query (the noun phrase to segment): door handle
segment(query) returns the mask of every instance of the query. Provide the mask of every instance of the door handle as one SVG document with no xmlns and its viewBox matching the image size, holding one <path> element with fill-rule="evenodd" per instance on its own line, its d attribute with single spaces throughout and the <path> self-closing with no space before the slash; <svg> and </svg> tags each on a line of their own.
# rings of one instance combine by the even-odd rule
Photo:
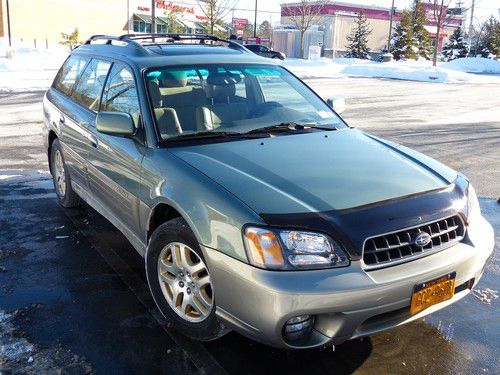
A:
<svg viewBox="0 0 500 375">
<path fill-rule="evenodd" d="M 59 124 L 64 125 L 65 123 L 65 117 L 63 116 L 61 116 L 59 120 Z"/>
<path fill-rule="evenodd" d="M 91 146 L 95 148 L 98 148 L 98 140 L 95 136 L 91 135 L 89 136 L 90 144 Z"/>
</svg>

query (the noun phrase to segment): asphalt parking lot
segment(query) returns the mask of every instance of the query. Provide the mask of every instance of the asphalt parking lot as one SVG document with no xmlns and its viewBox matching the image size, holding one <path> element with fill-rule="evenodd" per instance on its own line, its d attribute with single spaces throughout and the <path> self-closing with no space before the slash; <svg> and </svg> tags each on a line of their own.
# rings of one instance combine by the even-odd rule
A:
<svg viewBox="0 0 500 375">
<path fill-rule="evenodd" d="M 352 125 L 426 153 L 463 172 L 471 178 L 481 199 L 482 211 L 496 229 L 496 248 L 483 277 L 473 294 L 444 310 L 396 329 L 340 345 L 333 352 L 331 347 L 297 352 L 269 348 L 232 333 L 215 342 L 201 344 L 185 338 L 168 325 L 157 311 L 146 285 L 142 259 L 120 233 L 108 222 L 88 207 L 64 211 L 56 202 L 40 136 L 42 91 L 0 95 L 0 261 L 0 374 L 21 373 L 66 373 L 135 374 L 139 373 L 202 374 L 222 373 L 247 374 L 292 373 L 319 374 L 350 373 L 363 374 L 398 373 L 453 374 L 500 373 L 500 310 L 497 295 L 500 284 L 500 205 L 496 200 L 500 193 L 500 87 L 493 85 L 431 84 L 401 81 L 355 78 L 309 80 L 309 84 L 325 97 L 345 95 L 348 107 L 344 117 Z"/>
</svg>

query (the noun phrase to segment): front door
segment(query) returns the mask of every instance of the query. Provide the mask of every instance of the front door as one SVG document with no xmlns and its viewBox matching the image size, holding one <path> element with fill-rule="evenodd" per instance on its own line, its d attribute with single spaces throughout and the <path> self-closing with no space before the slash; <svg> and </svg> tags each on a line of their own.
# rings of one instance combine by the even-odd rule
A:
<svg viewBox="0 0 500 375">
<path fill-rule="evenodd" d="M 123 225 L 124 225 L 140 238 L 140 225 L 138 218 L 139 201 L 138 197 L 140 188 L 141 166 L 145 148 L 140 138 L 142 129 L 140 123 L 140 107 L 133 73 L 129 68 L 116 62 L 110 72 L 104 88 L 100 110 L 128 113 L 132 115 L 137 129 L 137 136 L 127 137 L 109 135 L 98 132 L 94 125 L 91 129 L 91 140 L 89 144 L 88 165 L 88 174 L 90 189 L 93 195 L 104 209 Z"/>
</svg>

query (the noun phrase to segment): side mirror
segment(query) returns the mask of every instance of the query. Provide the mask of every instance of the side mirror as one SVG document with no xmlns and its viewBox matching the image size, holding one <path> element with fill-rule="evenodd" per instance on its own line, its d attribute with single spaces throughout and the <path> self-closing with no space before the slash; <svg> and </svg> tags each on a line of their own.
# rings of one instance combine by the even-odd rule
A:
<svg viewBox="0 0 500 375">
<path fill-rule="evenodd" d="M 327 99 L 327 104 L 338 114 L 340 114 L 344 112 L 346 108 L 345 100 L 344 97 L 338 96 L 339 97 L 335 97 Z"/>
<path fill-rule="evenodd" d="M 99 132 L 111 135 L 119 135 L 123 136 L 132 135 L 135 133 L 135 129 L 134 122 L 131 115 L 127 113 L 117 112 L 108 112 L 104 111 L 97 114 L 96 123 L 96 127 Z"/>
</svg>

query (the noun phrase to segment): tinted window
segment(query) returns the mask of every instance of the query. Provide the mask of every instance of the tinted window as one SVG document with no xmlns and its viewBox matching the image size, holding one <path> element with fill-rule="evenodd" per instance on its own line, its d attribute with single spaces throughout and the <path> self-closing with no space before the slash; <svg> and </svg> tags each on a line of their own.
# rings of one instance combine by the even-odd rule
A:
<svg viewBox="0 0 500 375">
<path fill-rule="evenodd" d="M 92 59 L 83 72 L 71 96 L 86 107 L 94 111 L 97 111 L 99 107 L 99 103 L 101 94 L 111 63 L 94 59 Z"/>
<path fill-rule="evenodd" d="M 77 56 L 71 56 L 65 63 L 62 68 L 58 73 L 55 79 L 53 86 L 60 91 L 68 95 L 70 94 L 77 79 L 82 72 L 89 59 Z"/>
<path fill-rule="evenodd" d="M 101 111 L 123 112 L 128 113 L 133 117 L 136 128 L 139 125 L 140 109 L 138 97 L 133 74 L 128 68 L 120 64 L 115 64 L 110 73 L 104 90 Z"/>
</svg>

